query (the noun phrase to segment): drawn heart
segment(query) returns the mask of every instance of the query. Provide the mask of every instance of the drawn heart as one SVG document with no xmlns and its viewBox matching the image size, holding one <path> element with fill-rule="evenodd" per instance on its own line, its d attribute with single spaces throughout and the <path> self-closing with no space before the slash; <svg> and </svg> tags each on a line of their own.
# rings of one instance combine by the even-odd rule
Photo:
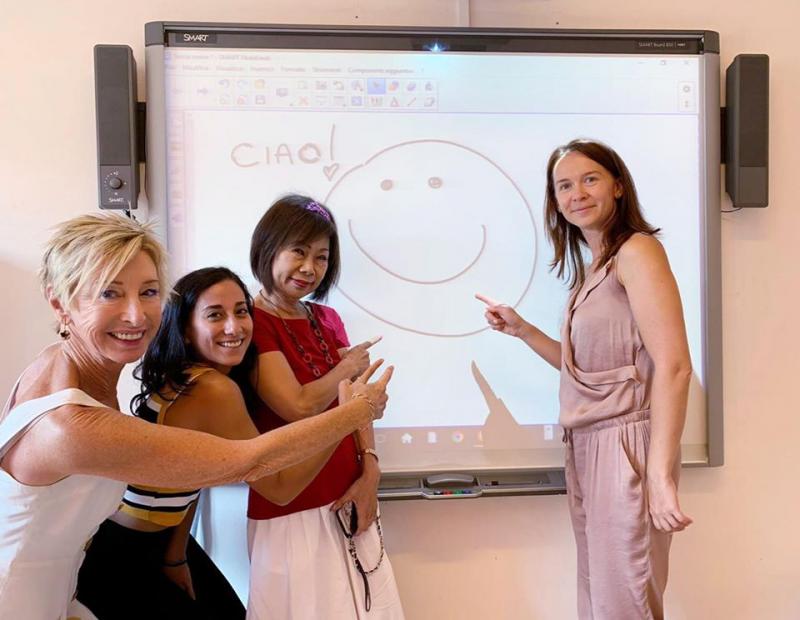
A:
<svg viewBox="0 0 800 620">
<path fill-rule="evenodd" d="M 326 177 L 329 181 L 333 178 L 340 167 L 338 163 L 334 163 L 330 165 L 323 167 L 323 171 Z"/>
</svg>

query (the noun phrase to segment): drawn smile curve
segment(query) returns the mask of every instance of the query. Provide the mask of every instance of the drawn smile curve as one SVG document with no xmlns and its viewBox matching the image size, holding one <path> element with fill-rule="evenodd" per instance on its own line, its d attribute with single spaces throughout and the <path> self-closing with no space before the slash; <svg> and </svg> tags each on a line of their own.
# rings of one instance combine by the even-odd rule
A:
<svg viewBox="0 0 800 620">
<path fill-rule="evenodd" d="M 479 260 L 486 246 L 486 229 L 485 225 L 481 224 L 482 234 L 481 245 L 474 259 L 464 268 L 455 274 L 445 278 L 433 280 L 422 280 L 410 278 L 397 273 L 386 267 L 373 257 L 359 242 L 354 232 L 352 220 L 348 220 L 348 226 L 350 235 L 359 251 L 380 269 L 394 277 L 407 282 L 423 285 L 433 285 L 442 284 L 457 279 L 471 269 Z"/>
</svg>

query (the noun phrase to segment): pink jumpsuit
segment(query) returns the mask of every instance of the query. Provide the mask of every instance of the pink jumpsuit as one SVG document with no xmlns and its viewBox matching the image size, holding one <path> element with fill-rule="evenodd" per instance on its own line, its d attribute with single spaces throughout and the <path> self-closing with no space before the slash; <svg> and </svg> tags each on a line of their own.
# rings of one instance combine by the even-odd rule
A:
<svg viewBox="0 0 800 620">
<path fill-rule="evenodd" d="M 566 477 L 569 507 L 577 545 L 578 583 L 578 613 L 581 620 L 624 620 L 659 619 L 663 617 L 663 593 L 666 586 L 671 535 L 656 530 L 649 517 L 646 494 L 646 466 L 650 435 L 650 397 L 654 365 L 644 346 L 624 288 L 617 279 L 615 258 L 590 276 L 582 288 L 571 297 L 562 331 L 562 362 L 560 388 L 560 423 L 565 430 L 566 456 Z M 679 462 L 673 475 L 677 483 Z"/>
</svg>

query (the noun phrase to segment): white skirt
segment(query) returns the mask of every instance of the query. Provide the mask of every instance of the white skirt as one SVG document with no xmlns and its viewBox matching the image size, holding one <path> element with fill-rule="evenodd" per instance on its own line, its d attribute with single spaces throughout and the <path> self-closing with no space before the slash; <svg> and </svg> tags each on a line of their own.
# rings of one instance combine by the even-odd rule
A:
<svg viewBox="0 0 800 620">
<path fill-rule="evenodd" d="M 341 530 L 335 513 L 325 506 L 267 520 L 248 520 L 248 544 L 251 566 L 247 620 L 404 620 L 403 612 L 389 557 L 385 556 L 378 570 L 368 575 L 371 598 L 371 610 L 366 612 L 363 580 L 348 552 L 347 541 Z M 366 532 L 356 538 L 356 546 L 359 559 L 366 570 L 372 569 L 379 559 L 380 545 L 377 528 L 374 523 Z"/>
</svg>

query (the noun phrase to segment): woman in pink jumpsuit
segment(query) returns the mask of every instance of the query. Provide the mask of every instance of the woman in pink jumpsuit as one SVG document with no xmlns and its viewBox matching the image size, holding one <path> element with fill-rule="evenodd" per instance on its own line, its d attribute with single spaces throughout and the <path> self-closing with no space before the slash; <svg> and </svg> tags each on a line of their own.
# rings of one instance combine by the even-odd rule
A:
<svg viewBox="0 0 800 620">
<path fill-rule="evenodd" d="M 643 219 L 631 175 L 621 158 L 609 146 L 577 139 L 555 150 L 548 161 L 545 212 L 547 232 L 556 254 L 551 265 L 561 277 L 569 272 L 571 293 L 559 341 L 549 338 L 508 306 L 480 296 L 488 305 L 486 316 L 491 328 L 518 337 L 560 372 L 560 423 L 564 429 L 568 502 L 577 545 L 578 584 L 578 614 L 581 619 L 617 620 L 662 618 L 671 534 L 688 526 L 692 520 L 680 510 L 677 494 L 680 437 L 683 429 L 691 367 L 679 293 L 665 253 L 655 236 L 658 231 Z M 582 251 L 588 246 L 592 263 L 585 266 Z"/>
</svg>

